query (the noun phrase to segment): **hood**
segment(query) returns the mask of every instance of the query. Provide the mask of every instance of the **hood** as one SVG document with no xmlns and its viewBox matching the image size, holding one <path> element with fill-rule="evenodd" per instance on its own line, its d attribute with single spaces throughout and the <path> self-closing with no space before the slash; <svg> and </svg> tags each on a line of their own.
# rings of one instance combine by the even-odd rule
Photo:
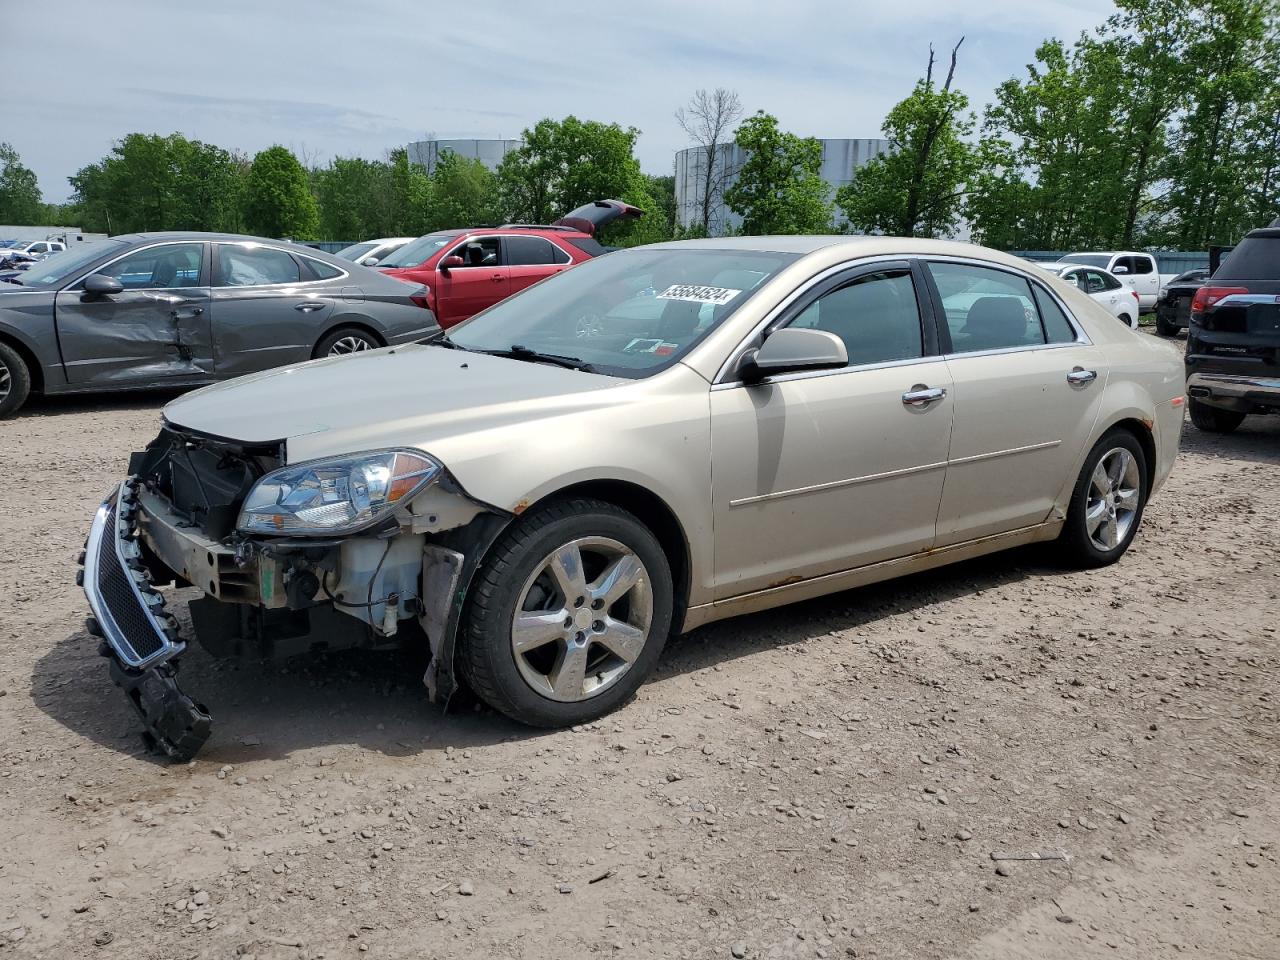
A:
<svg viewBox="0 0 1280 960">
<path fill-rule="evenodd" d="M 602 228 L 620 218 L 637 218 L 644 215 L 644 211 L 622 201 L 609 199 L 596 201 L 586 204 L 555 220 L 552 225 L 571 227 L 591 236 L 597 236 Z"/>
<path fill-rule="evenodd" d="M 287 461 L 294 462 L 394 446 L 415 446 L 433 453 L 432 442 L 604 405 L 602 394 L 632 381 L 552 366 L 418 344 L 411 344 L 278 368 L 197 390 L 169 403 L 163 410 L 166 420 L 174 425 L 252 445 L 286 441 Z"/>
</svg>

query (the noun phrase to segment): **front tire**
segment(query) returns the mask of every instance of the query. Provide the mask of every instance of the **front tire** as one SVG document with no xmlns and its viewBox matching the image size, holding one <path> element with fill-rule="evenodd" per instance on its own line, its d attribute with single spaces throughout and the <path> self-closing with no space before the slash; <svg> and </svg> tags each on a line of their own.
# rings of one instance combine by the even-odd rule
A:
<svg viewBox="0 0 1280 960">
<path fill-rule="evenodd" d="M 0 419 L 18 410 L 26 400 L 30 392 L 31 384 L 30 372 L 21 356 L 7 344 L 0 342 Z"/>
<path fill-rule="evenodd" d="M 630 698 L 657 661 L 671 628 L 674 608 L 672 574 L 664 552 L 651 531 L 630 514 L 610 504 L 587 498 L 556 502 L 521 518 L 502 536 L 482 566 L 469 596 L 457 657 L 460 670 L 478 696 L 496 710 L 526 725 L 557 727 L 589 722 L 613 710 Z"/>
<path fill-rule="evenodd" d="M 1190 418 L 1195 426 L 1205 432 L 1224 434 L 1232 432 L 1243 423 L 1246 414 L 1214 407 L 1192 398 L 1189 403 Z"/>
<path fill-rule="evenodd" d="M 1087 456 L 1073 491 L 1067 518 L 1059 538 L 1059 546 L 1064 557 L 1071 565 L 1086 568 L 1100 567 L 1116 562 L 1126 551 L 1138 531 L 1149 489 L 1148 466 L 1142 446 L 1134 435 L 1125 429 L 1111 431 L 1098 441 Z"/>
</svg>

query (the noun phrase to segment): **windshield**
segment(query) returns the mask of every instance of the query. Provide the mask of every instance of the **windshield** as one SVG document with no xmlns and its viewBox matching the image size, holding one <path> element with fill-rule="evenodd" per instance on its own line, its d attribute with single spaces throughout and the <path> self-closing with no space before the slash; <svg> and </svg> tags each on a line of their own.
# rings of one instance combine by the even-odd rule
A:
<svg viewBox="0 0 1280 960">
<path fill-rule="evenodd" d="M 677 362 L 689 349 L 743 304 L 773 275 L 798 258 L 796 254 L 729 250 L 658 249 L 639 247 L 590 260 L 523 291 L 449 331 L 448 341 L 476 351 L 507 351 L 517 345 L 523 350 L 581 360 L 598 373 L 633 378 L 646 377 Z"/>
<path fill-rule="evenodd" d="M 112 252 L 112 247 L 124 247 L 124 241 L 109 239 L 84 244 L 75 248 L 53 254 L 33 267 L 22 276 L 21 283 L 25 286 L 41 286 L 56 285 L 70 279 L 90 263 Z"/>
<path fill-rule="evenodd" d="M 1103 268 L 1107 268 L 1110 261 L 1110 257 L 1102 254 L 1071 254 L 1061 258 L 1061 262 L 1079 264 Z"/>
<path fill-rule="evenodd" d="M 21 245 L 21 241 L 15 240 L 6 240 L 4 241 L 0 241 L 0 249 L 14 249 Z"/>
<path fill-rule="evenodd" d="M 373 242 L 365 242 L 353 244 L 338 251 L 335 256 L 354 262 L 358 261 L 366 254 L 373 250 L 378 245 Z"/>
<path fill-rule="evenodd" d="M 378 267 L 411 267 L 420 265 L 430 258 L 443 247 L 454 240 L 460 234 L 451 233 L 447 234 L 430 234 L 419 238 L 407 244 L 379 261 Z"/>
</svg>

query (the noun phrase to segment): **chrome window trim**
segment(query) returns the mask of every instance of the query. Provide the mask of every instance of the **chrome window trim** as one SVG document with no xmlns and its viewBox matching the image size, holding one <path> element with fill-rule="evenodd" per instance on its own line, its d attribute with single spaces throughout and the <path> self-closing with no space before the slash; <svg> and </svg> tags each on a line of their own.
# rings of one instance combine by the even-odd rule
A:
<svg viewBox="0 0 1280 960">
<path fill-rule="evenodd" d="M 60 288 L 60 291 L 72 291 L 81 286 L 86 278 L 97 273 L 103 269 L 109 267 L 134 254 L 160 247 L 193 244 L 204 246 L 208 241 L 197 239 L 193 240 L 168 240 L 158 241 L 131 248 L 120 255 L 98 265 L 65 287 Z M 133 292 L 145 290 L 159 290 L 192 289 L 194 287 L 143 287 L 139 288 L 129 288 L 124 292 Z M 203 272 L 205 250 L 201 250 L 201 272 Z M 196 288 L 203 286 L 197 282 Z"/>
<path fill-rule="evenodd" d="M 266 248 L 305 260 L 321 263 L 341 271 L 341 276 L 326 279 L 304 280 L 258 284 L 226 285 L 213 283 L 213 266 L 212 255 L 218 251 L 211 249 L 210 276 L 210 288 L 218 290 L 227 289 L 243 289 L 294 288 L 341 281 L 348 278 L 350 274 L 342 268 L 292 250 L 257 241 L 214 240 L 210 242 L 213 247 L 230 246 L 250 246 Z"/>
<path fill-rule="evenodd" d="M 735 362 L 749 343 L 771 324 L 797 300 L 818 284 L 841 272 L 859 267 L 904 260 L 919 260 L 926 268 L 930 262 L 947 262 L 982 267 L 1010 273 L 1040 287 L 1062 310 L 1077 339 L 1064 343 L 1036 344 L 985 351 L 942 354 L 885 363 L 843 367 L 830 370 L 800 372 L 765 379 L 761 383 L 772 383 L 896 366 L 902 366 L 943 359 L 977 356 L 985 356 L 1093 344 L 1082 325 L 1056 291 L 1029 272 L 1019 268 L 978 258 L 946 254 L 924 256 L 918 253 L 874 254 L 843 262 L 823 270 L 798 286 L 773 308 L 757 324 L 728 354 L 712 381 L 712 390 L 745 385 L 739 380 L 729 378 Z M 945 314 L 939 321 L 946 323 Z"/>
</svg>

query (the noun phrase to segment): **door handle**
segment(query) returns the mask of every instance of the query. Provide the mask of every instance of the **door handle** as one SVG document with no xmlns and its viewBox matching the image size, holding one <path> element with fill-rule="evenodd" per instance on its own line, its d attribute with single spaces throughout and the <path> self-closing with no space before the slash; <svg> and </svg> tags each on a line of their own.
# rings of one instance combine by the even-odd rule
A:
<svg viewBox="0 0 1280 960">
<path fill-rule="evenodd" d="M 943 399 L 946 395 L 946 390 L 942 388 L 931 388 L 921 385 L 917 385 L 901 396 L 903 404 L 909 406 L 923 407 L 933 402 Z"/>
<path fill-rule="evenodd" d="M 501 282 L 503 278 L 501 273 L 496 273 L 491 276 L 491 280 L 494 282 Z"/>
<path fill-rule="evenodd" d="M 1096 380 L 1097 376 L 1097 372 L 1093 370 L 1087 370 L 1080 367 L 1076 367 L 1066 375 L 1066 379 L 1069 384 L 1085 384 Z"/>
<path fill-rule="evenodd" d="M 323 308 L 324 304 L 320 302 L 312 301 L 296 304 L 295 309 L 305 313 L 315 311 Z"/>
<path fill-rule="evenodd" d="M 197 317 L 203 314 L 203 307 L 196 306 L 184 313 L 181 309 L 170 310 L 170 314 L 173 319 L 184 319 Z"/>
</svg>

